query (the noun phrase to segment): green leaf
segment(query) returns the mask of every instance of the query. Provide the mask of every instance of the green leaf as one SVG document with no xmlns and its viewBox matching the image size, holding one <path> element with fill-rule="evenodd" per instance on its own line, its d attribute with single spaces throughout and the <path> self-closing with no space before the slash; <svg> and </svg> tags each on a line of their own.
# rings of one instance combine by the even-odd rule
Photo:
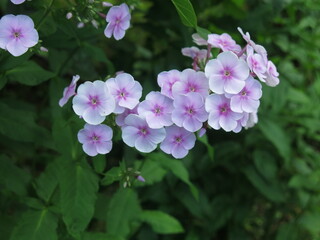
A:
<svg viewBox="0 0 320 240">
<path fill-rule="evenodd" d="M 101 184 L 104 186 L 110 185 L 116 181 L 120 181 L 120 180 L 122 176 L 122 172 L 120 167 L 113 167 L 108 171 L 106 172 L 105 177 L 101 180 Z"/>
<path fill-rule="evenodd" d="M 188 0 L 172 0 L 173 3 L 178 13 L 183 24 L 189 27 L 197 28 L 197 18 L 192 5 L 190 1 Z"/>
<path fill-rule="evenodd" d="M 34 184 L 34 187 L 39 197 L 48 203 L 52 197 L 56 188 L 57 189 L 59 172 L 61 171 L 61 167 L 59 165 L 59 161 L 62 161 L 59 159 L 57 159 L 53 162 L 49 163 L 47 167 L 43 173 L 37 178 Z"/>
<path fill-rule="evenodd" d="M 29 182 L 31 178 L 30 173 L 14 165 L 13 161 L 6 156 L 4 155 L 0 155 L 0 185 L 3 185 L 5 189 L 6 189 L 13 192 L 18 195 L 23 196 L 27 195 L 27 185 Z"/>
<path fill-rule="evenodd" d="M 151 159 L 145 159 L 141 161 L 145 161 L 142 169 L 141 170 L 141 176 L 143 176 L 146 181 L 144 182 L 136 182 L 135 185 L 140 186 L 151 185 L 162 180 L 167 173 L 167 170 L 162 167 L 159 162 L 155 161 Z M 141 162 L 140 161 L 136 161 L 135 164 L 137 170 L 140 165 L 141 165 Z"/>
<path fill-rule="evenodd" d="M 277 240 L 298 240 L 299 238 L 299 229 L 295 224 L 291 223 L 283 223 L 279 228 L 277 232 L 276 239 Z"/>
<path fill-rule="evenodd" d="M 137 194 L 131 189 L 124 189 L 120 188 L 118 192 L 114 194 L 110 202 L 107 213 L 106 220 L 106 225 L 107 233 L 112 234 L 125 238 L 127 237 L 131 230 L 131 226 L 133 221 L 137 219 L 141 211 L 141 208 L 139 203 Z"/>
<path fill-rule="evenodd" d="M 102 233 L 92 232 L 85 232 L 83 236 L 83 240 L 125 240 L 124 238 L 114 235 Z"/>
<path fill-rule="evenodd" d="M 214 150 L 213 146 L 210 145 L 208 141 L 207 135 L 205 135 L 201 137 L 198 137 L 198 140 L 204 144 L 207 148 L 208 154 L 211 160 L 213 161 L 214 159 Z"/>
<path fill-rule="evenodd" d="M 94 207 L 97 196 L 98 186 L 98 178 L 92 170 L 88 165 L 86 161 L 78 163 L 72 162 L 65 160 L 61 174 L 59 177 L 60 189 L 60 202 L 62 213 L 63 220 L 67 227 L 69 233 L 77 239 L 85 229 L 90 221 L 94 213 Z"/>
<path fill-rule="evenodd" d="M 306 212 L 300 217 L 299 222 L 303 227 L 315 235 L 318 235 L 320 232 L 320 216 L 319 212 Z"/>
<path fill-rule="evenodd" d="M 107 162 L 106 155 L 102 155 L 98 154 L 98 155 L 92 158 L 92 162 L 94 169 L 97 173 L 103 173 L 106 167 Z"/>
<path fill-rule="evenodd" d="M 256 187 L 258 191 L 262 194 L 268 199 L 275 202 L 284 202 L 286 199 L 285 194 L 281 186 L 277 182 L 273 182 L 267 181 L 259 175 L 253 166 L 248 166 L 243 170 L 246 176 L 252 184 L 252 185 Z"/>
<path fill-rule="evenodd" d="M 151 225 L 152 229 L 157 233 L 162 234 L 172 234 L 185 232 L 178 220 L 171 216 L 161 211 L 156 211 L 146 210 L 141 213 L 140 218 L 143 221 Z"/>
<path fill-rule="evenodd" d="M 190 190 L 195 198 L 198 199 L 199 195 L 198 190 L 190 181 L 189 178 L 189 174 L 187 170 L 182 161 L 173 159 L 168 157 L 161 153 L 152 153 L 154 154 L 149 154 L 149 157 L 155 161 L 159 162 L 164 168 L 170 170 L 174 175 L 185 183 L 189 186 Z"/>
<path fill-rule="evenodd" d="M 279 152 L 279 153 L 285 160 L 289 160 L 290 158 L 291 153 L 290 146 L 290 141 L 288 137 L 282 128 L 276 123 L 272 121 L 265 118 L 260 120 L 258 125 L 260 129 L 265 136 L 276 148 Z"/>
<path fill-rule="evenodd" d="M 258 150 L 253 153 L 254 161 L 254 162 L 257 169 L 264 178 L 271 181 L 275 179 L 276 177 L 277 169 L 278 171 L 275 158 L 267 152 Z"/>
<path fill-rule="evenodd" d="M 34 116 L 33 112 L 22 110 L 15 109 L 4 104 L 5 103 L 0 103 L 0 113 L 1 111 L 0 120 L 0 133 L 14 140 L 25 142 L 35 142 L 45 146 L 47 146 L 51 144 L 50 134 L 45 128 L 38 126 L 35 122 Z"/>
<path fill-rule="evenodd" d="M 39 84 L 52 78 L 55 76 L 52 72 L 45 70 L 33 61 L 28 61 L 15 68 L 10 70 L 6 72 L 6 75 L 9 80 L 14 82 L 18 82 L 22 84 L 30 86 L 34 86 Z"/>
<path fill-rule="evenodd" d="M 41 211 L 29 211 L 24 214 L 21 218 L 18 224 L 15 228 L 11 236 L 10 240 L 56 240 L 58 239 L 56 231 L 57 225 L 57 217 L 52 213 L 47 210 L 49 209 L 44 209 Z"/>
</svg>

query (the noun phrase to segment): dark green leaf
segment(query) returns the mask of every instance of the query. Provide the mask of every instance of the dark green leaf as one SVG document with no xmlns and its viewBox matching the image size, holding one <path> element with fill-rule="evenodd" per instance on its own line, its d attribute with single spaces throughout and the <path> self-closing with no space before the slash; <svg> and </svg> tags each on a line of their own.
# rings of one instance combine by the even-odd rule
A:
<svg viewBox="0 0 320 240">
<path fill-rule="evenodd" d="M 12 139 L 23 142 L 35 142 L 45 146 L 51 145 L 51 141 L 49 132 L 45 129 L 39 126 L 35 123 L 34 114 L 29 111 L 14 109 L 8 106 L 3 103 L 0 103 L 0 113 L 1 111 L 0 120 L 0 133 Z"/>
<path fill-rule="evenodd" d="M 189 27 L 197 28 L 197 18 L 192 5 L 189 0 L 172 0 L 173 3 L 176 8 L 177 11 L 183 24 Z"/>
<path fill-rule="evenodd" d="M 27 194 L 27 185 L 29 182 L 31 178 L 30 173 L 14 165 L 13 161 L 6 156 L 4 155 L 0 155 L 0 182 L 5 188 L 6 189 L 15 193 L 15 194 L 23 196 Z"/>
<path fill-rule="evenodd" d="M 107 233 L 126 238 L 131 230 L 131 225 L 133 221 L 137 219 L 141 211 L 141 210 L 137 195 L 132 189 L 123 189 L 121 188 L 112 198 L 108 208 L 106 219 L 106 223 Z"/>
<path fill-rule="evenodd" d="M 254 159 L 254 162 L 256 167 L 260 173 L 266 179 L 271 181 L 275 179 L 276 178 L 277 168 L 276 161 L 273 156 L 268 153 L 269 152 L 262 151 L 256 150 L 253 155 Z"/>
<path fill-rule="evenodd" d="M 18 82 L 22 84 L 30 86 L 34 86 L 39 84 L 52 78 L 55 76 L 52 72 L 45 70 L 33 61 L 28 61 L 15 68 L 10 70 L 6 72 L 6 75 L 9 80 L 14 82 Z"/>
<path fill-rule="evenodd" d="M 156 211 L 146 210 L 141 212 L 140 219 L 143 221 L 151 225 L 152 229 L 157 233 L 162 234 L 169 234 L 180 233 L 184 232 L 184 230 L 178 220 L 171 216 L 161 211 Z"/>
<path fill-rule="evenodd" d="M 169 170 L 177 177 L 189 186 L 190 190 L 195 198 L 198 199 L 198 191 L 196 187 L 191 183 L 189 178 L 189 174 L 186 168 L 182 162 L 181 160 L 177 160 L 169 158 L 163 154 L 159 153 L 153 153 L 155 154 L 150 154 L 149 157 L 155 161 L 159 162 L 163 167 Z"/>
<path fill-rule="evenodd" d="M 258 125 L 260 129 L 265 136 L 269 141 L 273 143 L 273 144 L 278 150 L 281 156 L 287 161 L 290 157 L 291 152 L 290 147 L 290 141 L 288 137 L 282 128 L 275 122 L 264 118 L 260 120 Z"/>
<path fill-rule="evenodd" d="M 14 230 L 11 236 L 10 240 L 45 240 L 43 239 L 50 240 L 58 240 L 56 231 L 57 225 L 57 217 L 46 209 L 41 210 L 43 211 L 29 211 L 24 214 L 21 218 L 18 224 Z"/>
<path fill-rule="evenodd" d="M 159 162 L 155 161 L 151 159 L 146 159 L 141 161 L 145 161 L 142 169 L 141 170 L 141 174 L 144 178 L 146 180 L 143 184 L 143 182 L 138 182 L 138 180 L 135 184 L 138 186 L 143 185 L 150 185 L 160 181 L 163 179 L 167 172 L 167 170 L 162 167 Z M 139 161 L 137 161 L 136 164 L 136 166 L 137 170 L 139 165 L 140 167 L 141 162 Z"/>
<path fill-rule="evenodd" d="M 108 171 L 106 172 L 105 177 L 101 180 L 101 184 L 105 186 L 109 185 L 116 181 L 120 181 L 120 180 L 122 176 L 122 172 L 120 167 L 113 167 Z"/>
<path fill-rule="evenodd" d="M 102 233 L 92 232 L 85 232 L 84 235 L 83 240 L 125 240 L 124 238 L 114 235 Z"/>
<path fill-rule="evenodd" d="M 81 162 L 82 163 L 71 162 L 66 159 L 61 174 L 59 178 L 60 190 L 60 202 L 63 219 L 68 229 L 68 232 L 73 236 L 77 238 L 84 231 L 91 219 L 94 213 L 94 207 L 97 196 L 98 186 L 98 179 L 92 170 L 85 161 Z"/>
<path fill-rule="evenodd" d="M 269 182 L 260 176 L 254 168 L 253 166 L 249 166 L 244 169 L 244 172 L 246 176 L 252 184 L 252 185 L 256 187 L 259 192 L 272 201 L 277 202 L 284 202 L 286 198 L 283 190 L 279 183 L 275 182 Z"/>
</svg>

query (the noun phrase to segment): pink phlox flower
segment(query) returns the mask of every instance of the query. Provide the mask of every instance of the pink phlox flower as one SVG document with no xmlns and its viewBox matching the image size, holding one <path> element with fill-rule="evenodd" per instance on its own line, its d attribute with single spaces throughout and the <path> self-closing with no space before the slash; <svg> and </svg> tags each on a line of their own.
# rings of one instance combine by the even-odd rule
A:
<svg viewBox="0 0 320 240">
<path fill-rule="evenodd" d="M 106 116 L 110 114 L 114 111 L 115 107 L 115 101 L 113 97 L 109 92 L 105 82 L 99 80 L 95 80 L 97 81 L 91 82 L 87 81 L 79 86 L 76 95 L 73 99 L 73 109 L 77 115 L 81 116 L 88 123 L 94 125 L 100 124 L 105 120 Z"/>
<path fill-rule="evenodd" d="M 243 127 L 245 127 L 248 121 L 249 117 L 249 113 L 243 113 L 243 117 L 241 119 L 237 120 L 237 127 L 233 130 L 232 131 L 236 133 L 239 133 L 241 131 Z"/>
<path fill-rule="evenodd" d="M 173 125 L 174 126 L 167 127 L 166 130 L 166 137 L 161 144 L 160 147 L 161 150 L 168 154 L 172 154 L 173 158 L 179 159 L 183 158 L 187 155 L 189 150 L 193 148 L 195 144 L 196 138 L 194 134 L 184 129 L 184 128 Z"/>
<path fill-rule="evenodd" d="M 266 76 L 265 74 L 267 69 L 267 66 L 263 59 L 263 57 L 259 54 L 253 52 L 253 48 L 251 46 L 247 46 L 247 62 L 250 70 L 258 77 L 260 81 L 265 82 Z"/>
<path fill-rule="evenodd" d="M 145 118 L 150 128 L 154 128 L 156 129 L 161 128 L 165 126 L 169 126 L 173 124 L 172 119 L 171 121 L 171 116 L 173 109 L 173 100 L 163 95 L 159 92 L 151 91 L 146 97 L 146 99 L 139 104 L 138 111 L 139 115 Z"/>
<path fill-rule="evenodd" d="M 208 118 L 208 114 L 205 110 L 204 105 L 204 98 L 198 93 L 190 92 L 184 95 L 179 95 L 175 96 L 173 104 L 175 108 L 172 113 L 172 120 L 177 126 L 182 127 L 191 132 L 197 131 L 201 128 L 203 124 Z"/>
<path fill-rule="evenodd" d="M 75 95 L 76 93 L 75 91 L 77 82 L 80 78 L 80 76 L 78 75 L 74 75 L 76 76 L 73 76 L 72 80 L 70 84 L 70 85 L 65 88 L 64 87 L 63 96 L 59 101 L 59 106 L 61 107 L 65 105 L 71 97 Z"/>
<path fill-rule="evenodd" d="M 177 70 L 172 70 L 168 71 L 164 71 L 158 74 L 157 81 L 157 82 L 161 89 L 161 94 L 162 94 L 172 99 L 173 99 L 172 90 L 172 86 L 177 82 L 181 80 L 181 72 Z"/>
<path fill-rule="evenodd" d="M 241 47 L 237 44 L 236 43 L 229 34 L 225 33 L 224 33 L 220 35 L 216 34 L 209 34 L 208 37 L 208 42 L 212 47 L 219 48 L 223 51 L 228 51 L 239 52 L 241 51 Z"/>
<path fill-rule="evenodd" d="M 97 125 L 95 125 L 85 124 L 84 129 L 81 129 L 78 133 L 78 141 L 83 144 L 82 147 L 85 153 L 90 156 L 95 156 L 98 154 L 106 154 L 110 152 L 112 148 L 112 143 L 111 138 L 112 140 L 113 133 L 112 129 L 108 126 L 103 124 Z"/>
<path fill-rule="evenodd" d="M 136 107 L 132 109 L 128 109 L 126 108 L 124 112 L 116 116 L 115 120 L 117 125 L 121 127 L 125 126 L 125 118 L 130 114 L 138 114 L 138 107 L 139 105 L 136 106 Z"/>
<path fill-rule="evenodd" d="M 21 4 L 26 1 L 24 0 L 11 0 L 12 3 L 18 5 L 19 4 Z"/>
<path fill-rule="evenodd" d="M 238 28 L 237 28 L 240 33 L 249 46 L 251 46 L 254 50 L 256 52 L 261 55 L 266 65 L 267 63 L 267 53 L 266 49 L 262 46 L 257 44 L 253 41 L 252 41 L 249 33 L 247 31 L 245 35 L 243 31 L 239 26 Z"/>
<path fill-rule="evenodd" d="M 142 88 L 141 84 L 137 81 L 135 81 L 133 77 L 129 74 L 125 73 L 121 73 L 114 78 L 109 78 L 106 82 L 107 87 L 110 93 L 114 98 L 116 103 L 116 107 L 114 111 L 114 112 L 118 114 L 124 112 L 125 108 L 132 109 L 139 103 L 139 99 L 141 98 L 142 94 Z"/>
<path fill-rule="evenodd" d="M 207 40 L 203 39 L 199 34 L 195 33 L 196 34 L 192 34 L 193 41 L 199 46 L 204 46 L 208 45 L 208 44 Z"/>
<path fill-rule="evenodd" d="M 272 61 L 268 61 L 267 68 L 266 76 L 267 76 L 265 81 L 267 85 L 273 87 L 279 84 L 279 74 L 276 67 L 273 63 Z"/>
<path fill-rule="evenodd" d="M 112 6 L 108 12 L 106 18 L 106 22 L 107 20 L 108 24 L 104 32 L 104 33 L 107 38 L 111 38 L 112 34 L 116 40 L 119 40 L 123 38 L 125 34 L 125 32 L 129 27 L 130 25 L 131 15 L 127 4 L 124 3 L 119 6 Z"/>
<path fill-rule="evenodd" d="M 208 123 L 212 128 L 217 130 L 221 128 L 228 132 L 231 131 L 235 130 L 237 127 L 237 121 L 243 117 L 243 113 L 237 113 L 232 111 L 230 107 L 230 99 L 226 98 L 224 95 L 212 94 L 206 98 L 205 104 L 205 108 L 208 113 L 209 111 Z"/>
<path fill-rule="evenodd" d="M 207 50 L 205 49 L 200 49 L 196 47 L 189 47 L 185 48 L 182 48 L 181 53 L 182 51 L 182 55 L 189 57 L 193 59 L 201 60 L 206 59 L 207 55 Z M 210 54 L 211 56 L 211 53 Z"/>
<path fill-rule="evenodd" d="M 245 126 L 244 125 L 245 129 L 247 129 L 253 127 L 256 123 L 257 125 L 258 119 L 258 117 L 257 112 L 252 112 L 254 113 L 249 113 L 248 115 L 248 119 Z"/>
<path fill-rule="evenodd" d="M 206 76 L 203 72 L 198 71 L 198 72 L 192 69 L 185 69 L 185 70 L 181 72 L 181 76 L 180 81 L 175 82 L 173 86 L 172 87 L 172 95 L 174 96 L 182 94 L 186 94 L 190 92 L 194 92 L 198 93 L 204 97 L 206 97 L 209 93 L 209 84 L 208 80 Z"/>
<path fill-rule="evenodd" d="M 254 79 L 251 76 L 246 80 L 244 88 L 239 93 L 235 95 L 231 95 L 227 94 L 226 96 L 230 98 L 230 103 L 231 109 L 232 111 L 240 113 L 245 112 L 249 113 L 256 112 L 260 104 L 259 98 L 260 99 L 262 95 L 262 85 L 258 81 Z"/>
<path fill-rule="evenodd" d="M 33 20 L 29 17 L 25 15 L 17 15 L 17 16 L 10 14 L 11 15 L 6 15 L 1 18 L 0 23 L 0 48 L 4 49 L 14 56 L 19 56 L 25 53 L 29 48 L 34 46 L 38 43 L 39 37 L 37 30 L 34 28 L 34 24 Z"/>
<path fill-rule="evenodd" d="M 149 127 L 146 121 L 142 116 L 131 114 L 126 117 L 125 121 L 125 125 L 122 129 L 122 138 L 125 143 L 130 147 L 134 147 L 141 152 L 148 153 L 156 149 L 157 145 L 165 139 L 166 133 L 164 128 L 157 129 L 153 129 Z"/>
<path fill-rule="evenodd" d="M 228 51 L 219 54 L 216 59 L 213 59 L 208 62 L 205 68 L 205 74 L 209 79 L 209 85 L 211 90 L 216 93 L 221 94 L 225 93 L 236 94 L 240 92 L 243 88 L 245 84 L 245 80 L 249 77 L 249 69 L 247 63 L 243 59 L 239 59 L 235 53 Z"/>
</svg>

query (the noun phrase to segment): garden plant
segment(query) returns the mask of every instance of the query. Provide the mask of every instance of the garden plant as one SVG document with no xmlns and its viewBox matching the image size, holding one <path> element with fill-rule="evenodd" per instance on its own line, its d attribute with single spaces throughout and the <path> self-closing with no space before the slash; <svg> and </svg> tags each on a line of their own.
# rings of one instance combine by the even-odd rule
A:
<svg viewBox="0 0 320 240">
<path fill-rule="evenodd" d="M 320 17 L 320 5 L 315 0 L 112 0 L 0 0 L 0 240 L 196 240 L 320 240 L 320 73 L 320 29 L 318 25 Z"/>
</svg>

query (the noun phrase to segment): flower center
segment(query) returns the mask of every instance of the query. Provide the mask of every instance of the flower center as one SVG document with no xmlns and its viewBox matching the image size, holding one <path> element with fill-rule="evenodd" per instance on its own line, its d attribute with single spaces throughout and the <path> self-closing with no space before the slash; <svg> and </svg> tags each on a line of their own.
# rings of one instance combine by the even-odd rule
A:
<svg viewBox="0 0 320 240">
<path fill-rule="evenodd" d="M 195 111 L 193 107 L 191 106 L 190 108 L 189 106 L 186 110 L 187 114 L 190 116 L 194 115 L 195 113 Z"/>
<path fill-rule="evenodd" d="M 139 129 L 139 134 L 143 136 L 146 136 L 148 134 L 148 130 L 144 127 L 143 127 Z"/>
<path fill-rule="evenodd" d="M 181 143 L 182 139 L 180 136 L 179 137 L 175 137 L 175 141 L 178 143 Z"/>
<path fill-rule="evenodd" d="M 126 99 L 127 95 L 128 97 L 128 93 L 124 88 L 118 91 L 118 98 Z"/>
<path fill-rule="evenodd" d="M 162 115 L 163 109 L 161 106 L 157 105 L 155 106 L 153 112 L 154 110 L 155 115 L 160 116 L 158 115 Z"/>
<path fill-rule="evenodd" d="M 94 134 L 91 138 L 92 141 L 95 142 L 99 141 L 100 137 L 95 135 Z"/>
<path fill-rule="evenodd" d="M 221 114 L 227 114 L 229 111 L 229 106 L 226 104 L 225 104 L 219 107 L 219 109 Z"/>
<path fill-rule="evenodd" d="M 22 35 L 20 30 L 13 29 L 12 32 L 12 37 L 16 39 L 19 39 Z"/>
<path fill-rule="evenodd" d="M 224 74 L 225 76 L 229 77 L 231 75 L 230 71 L 226 70 L 225 69 Z"/>
<path fill-rule="evenodd" d="M 247 94 L 247 93 L 244 89 L 242 92 L 241 90 L 241 95 L 244 96 L 248 95 Z"/>
<path fill-rule="evenodd" d="M 99 99 L 98 96 L 89 96 L 89 105 L 90 105 L 95 108 L 96 107 L 98 106 L 100 102 L 99 103 Z"/>
</svg>

